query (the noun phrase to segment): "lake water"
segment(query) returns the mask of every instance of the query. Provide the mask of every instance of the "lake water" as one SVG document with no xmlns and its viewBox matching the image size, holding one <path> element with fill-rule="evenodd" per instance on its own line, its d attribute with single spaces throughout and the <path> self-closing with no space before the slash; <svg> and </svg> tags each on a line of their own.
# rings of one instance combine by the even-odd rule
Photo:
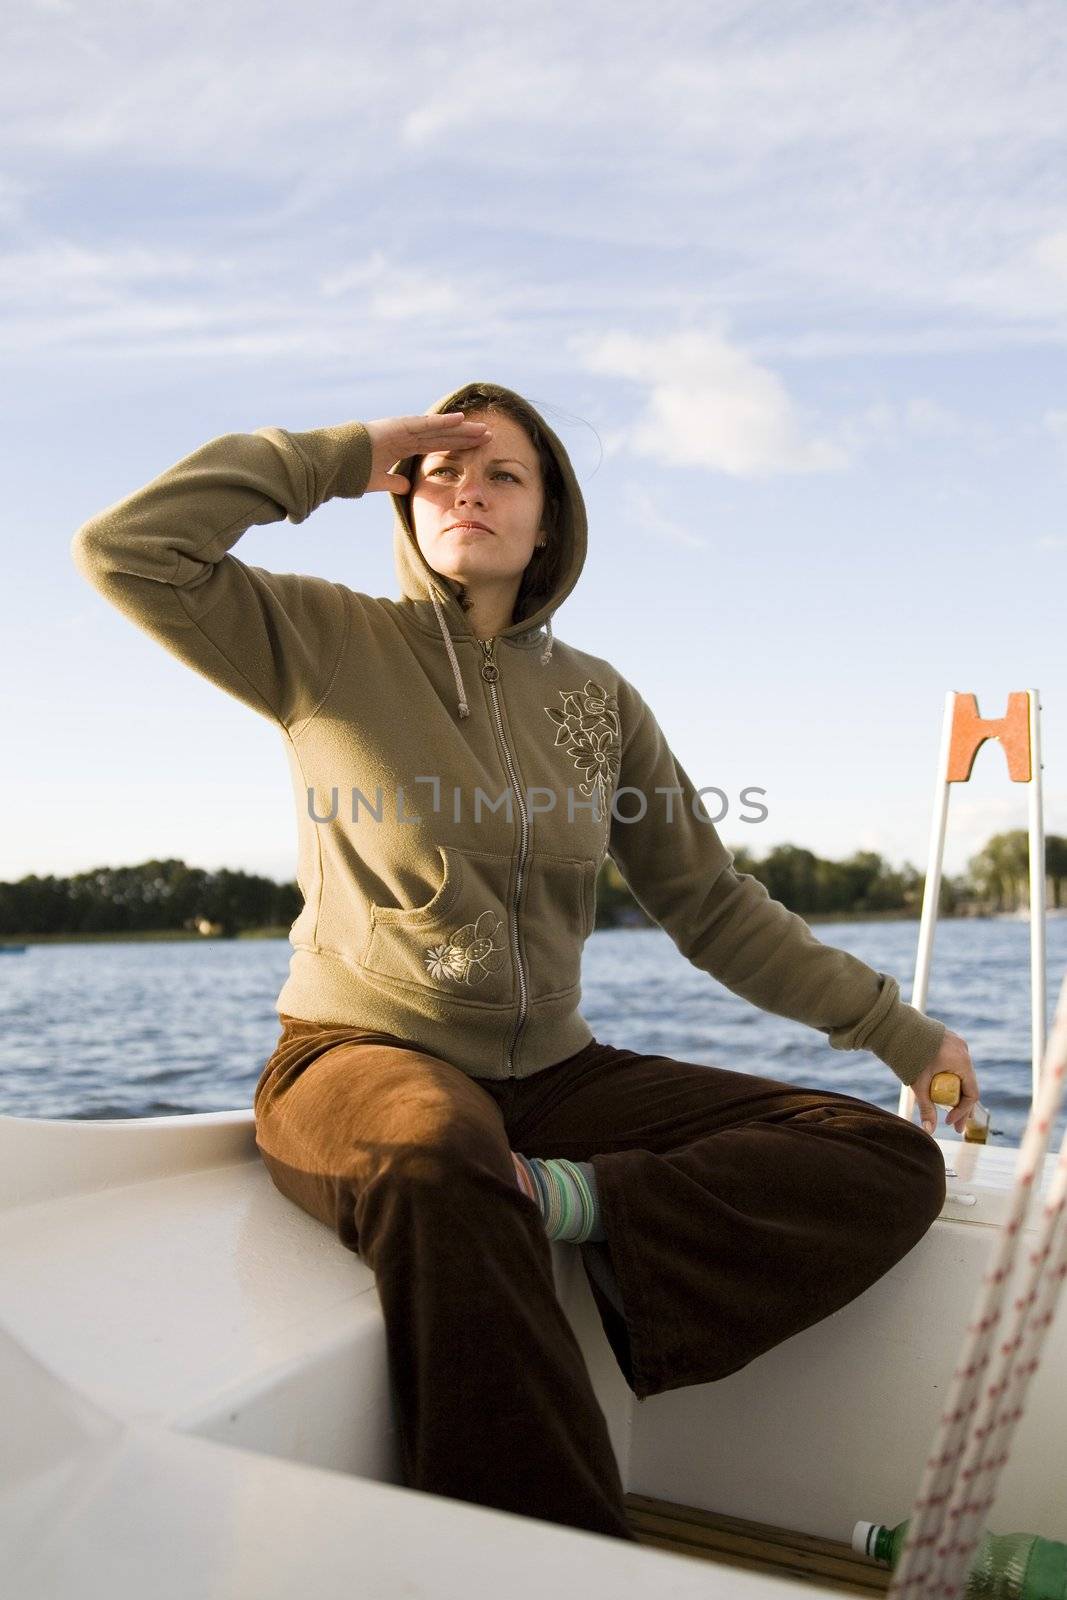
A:
<svg viewBox="0 0 1067 1600">
<path fill-rule="evenodd" d="M 126 1118 L 245 1108 L 280 1031 L 274 1002 L 287 975 L 290 945 L 282 940 L 38 945 L 0 960 L 0 1114 L 50 1118 Z M 836 1052 L 817 1031 L 753 1007 L 686 962 L 662 929 L 601 929 L 588 940 L 583 964 L 583 1013 L 599 1041 L 846 1093 L 895 1110 L 900 1084 L 888 1067 L 868 1052 Z M 992 1111 L 993 1143 L 1017 1146 L 1025 1125 L 1031 1094 L 1029 923 L 1007 918 L 944 920 L 937 929 L 927 1009 L 966 1039 L 976 1066 L 983 1103 Z M 896 976 L 908 998 L 919 931 L 916 921 L 815 923 L 816 937 Z M 1047 927 L 1049 1028 L 1067 963 L 1067 917 L 1050 917 Z M 1063 1115 L 1050 1148 L 1059 1148 Z"/>
</svg>

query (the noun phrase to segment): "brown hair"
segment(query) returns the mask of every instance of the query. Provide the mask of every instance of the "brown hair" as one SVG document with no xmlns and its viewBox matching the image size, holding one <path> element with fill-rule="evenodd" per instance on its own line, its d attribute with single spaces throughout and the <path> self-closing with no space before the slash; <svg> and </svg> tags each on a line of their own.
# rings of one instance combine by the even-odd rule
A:
<svg viewBox="0 0 1067 1600">
<path fill-rule="evenodd" d="M 502 396 L 475 383 L 466 386 L 449 399 L 449 410 L 463 410 L 468 418 L 494 411 L 504 414 L 521 426 L 535 448 L 540 466 L 544 497 L 541 525 L 546 542 L 544 549 L 535 548 L 521 578 L 512 615 L 512 623 L 519 622 L 538 610 L 555 589 L 563 559 L 561 522 L 566 493 L 556 458 L 544 435 L 538 413 L 520 397 Z M 411 488 L 404 497 L 410 526 L 414 526 L 411 501 L 422 456 L 411 457 L 408 473 Z M 465 586 L 457 580 L 446 578 L 464 611 L 469 611 L 472 604 Z"/>
</svg>

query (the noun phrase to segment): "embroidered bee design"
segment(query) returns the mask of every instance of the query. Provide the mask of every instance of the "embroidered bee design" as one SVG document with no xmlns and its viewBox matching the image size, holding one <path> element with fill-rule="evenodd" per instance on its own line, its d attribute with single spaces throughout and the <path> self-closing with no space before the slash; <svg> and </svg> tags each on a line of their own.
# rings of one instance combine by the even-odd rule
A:
<svg viewBox="0 0 1067 1600">
<path fill-rule="evenodd" d="M 480 983 L 491 973 L 500 969 L 506 958 L 505 945 L 496 942 L 503 929 L 503 923 L 492 910 L 482 912 L 476 921 L 462 926 L 450 934 L 447 941 L 425 949 L 425 963 L 430 977 L 441 983 L 450 978 L 470 985 Z"/>
<path fill-rule="evenodd" d="M 543 708 L 556 726 L 555 746 L 564 746 L 585 780 L 579 784 L 579 791 L 589 798 L 596 791 L 598 814 L 606 817 L 611 792 L 618 774 L 621 758 L 621 731 L 617 699 L 593 680 L 588 680 L 582 690 L 559 690 L 563 706 Z"/>
</svg>

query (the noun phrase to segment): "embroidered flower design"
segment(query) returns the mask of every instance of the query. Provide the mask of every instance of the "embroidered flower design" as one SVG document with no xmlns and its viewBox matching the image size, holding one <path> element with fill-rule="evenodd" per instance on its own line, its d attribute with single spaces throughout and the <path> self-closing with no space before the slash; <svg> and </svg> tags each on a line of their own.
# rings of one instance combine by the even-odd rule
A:
<svg viewBox="0 0 1067 1600">
<path fill-rule="evenodd" d="M 610 793 L 618 773 L 621 756 L 621 733 L 617 699 L 593 680 L 588 680 L 582 690 L 560 690 L 563 708 L 545 707 L 546 712 L 556 726 L 555 746 L 564 746 L 584 779 L 578 791 L 590 798 L 596 790 L 598 796 L 597 808 L 602 818 L 607 815 Z"/>
<path fill-rule="evenodd" d="M 439 982 L 449 978 L 469 984 L 478 984 L 492 972 L 498 971 L 506 958 L 505 946 L 495 942 L 504 925 L 493 911 L 485 911 L 475 921 L 462 926 L 449 935 L 448 941 L 426 949 L 425 960 L 429 976 Z"/>
</svg>

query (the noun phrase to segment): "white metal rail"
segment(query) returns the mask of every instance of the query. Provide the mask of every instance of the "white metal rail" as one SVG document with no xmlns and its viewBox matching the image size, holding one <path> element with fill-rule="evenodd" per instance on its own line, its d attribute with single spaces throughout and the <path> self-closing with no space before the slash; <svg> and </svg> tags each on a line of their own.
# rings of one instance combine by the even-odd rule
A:
<svg viewBox="0 0 1067 1600">
<path fill-rule="evenodd" d="M 1034 689 L 1009 693 L 1007 712 L 999 719 L 980 718 L 975 695 L 951 691 L 946 695 L 911 1005 L 926 1011 L 929 977 L 940 896 L 950 785 L 969 781 L 978 748 L 989 738 L 998 741 L 1005 753 L 1010 781 L 1028 784 L 1029 902 L 1031 974 L 1032 1100 L 1036 1100 L 1045 1045 L 1046 1017 L 1046 968 L 1045 945 L 1046 899 L 1045 848 L 1042 799 L 1039 692 Z M 900 1115 L 911 1121 L 916 1103 L 911 1088 L 902 1084 L 898 1106 Z"/>
</svg>

